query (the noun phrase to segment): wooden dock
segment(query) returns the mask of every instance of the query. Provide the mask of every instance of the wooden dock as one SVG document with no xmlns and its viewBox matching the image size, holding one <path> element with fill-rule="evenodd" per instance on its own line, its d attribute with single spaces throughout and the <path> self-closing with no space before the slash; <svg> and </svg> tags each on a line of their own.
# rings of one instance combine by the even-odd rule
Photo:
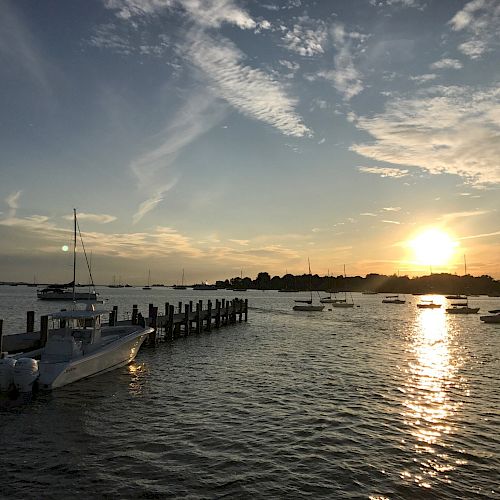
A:
<svg viewBox="0 0 500 500">
<path fill-rule="evenodd" d="M 113 326 L 131 324 L 142 324 L 146 326 L 151 326 L 154 330 L 149 336 L 146 345 L 151 346 L 157 346 L 160 342 L 171 341 L 178 337 L 207 332 L 229 325 L 248 320 L 248 299 L 235 299 L 229 300 L 224 299 L 212 301 L 208 300 L 204 309 L 202 300 L 195 303 L 191 301 L 185 304 L 179 302 L 175 305 L 166 302 L 161 310 L 153 304 L 149 304 L 147 315 L 143 315 L 138 309 L 138 305 L 133 305 L 131 317 L 126 319 L 118 319 L 118 307 L 114 305 L 110 312 L 108 323 L 103 325 Z M 3 335 L 3 320 L 0 319 L 0 353 L 5 352 L 15 353 L 39 348 L 45 344 L 48 332 L 48 315 L 40 316 L 40 330 L 35 331 L 35 315 L 34 311 L 28 311 L 26 317 L 26 332 L 10 335 Z"/>
</svg>

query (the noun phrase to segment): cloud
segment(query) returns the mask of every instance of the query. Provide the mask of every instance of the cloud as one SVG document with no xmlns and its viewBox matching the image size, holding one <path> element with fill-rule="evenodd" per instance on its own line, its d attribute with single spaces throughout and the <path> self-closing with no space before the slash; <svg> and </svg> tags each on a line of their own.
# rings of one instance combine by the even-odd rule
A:
<svg viewBox="0 0 500 500">
<path fill-rule="evenodd" d="M 442 215 L 442 219 L 449 222 L 450 221 L 462 218 L 476 217 L 490 213 L 490 211 L 488 210 L 476 210 L 472 211 L 467 211 L 455 212 Z"/>
<path fill-rule="evenodd" d="M 445 58 L 442 59 L 437 61 L 433 63 L 428 66 L 432 69 L 449 69 L 447 68 L 456 69 L 461 69 L 463 66 L 461 62 L 455 59 Z"/>
<path fill-rule="evenodd" d="M 472 0 L 465 5 L 460 11 L 458 11 L 448 23 L 454 31 L 467 33 L 471 38 L 458 46 L 459 50 L 472 59 L 477 59 L 481 57 L 495 46 L 498 46 L 500 35 L 500 5 L 497 0 Z"/>
<path fill-rule="evenodd" d="M 111 215 L 105 214 L 93 214 L 80 212 L 77 216 L 79 220 L 85 220 L 102 224 L 107 224 L 116 220 L 117 220 L 117 217 Z M 63 217 L 64 219 L 69 220 L 73 220 L 73 215 L 68 215 Z"/>
<path fill-rule="evenodd" d="M 355 124 L 357 128 L 372 135 L 373 141 L 351 146 L 351 150 L 374 160 L 403 165 L 418 167 L 431 173 L 447 173 L 461 176 L 468 182 L 476 185 L 489 184 L 500 183 L 500 88 L 496 86 L 490 89 L 452 86 L 438 86 L 418 92 L 410 97 L 395 98 L 387 103 L 384 111 L 371 117 L 357 117 Z"/>
<path fill-rule="evenodd" d="M 392 7 L 413 8 L 417 8 L 421 10 L 426 6 L 418 0 L 369 0 L 369 2 L 372 6 L 379 7 Z"/>
<path fill-rule="evenodd" d="M 475 235 L 467 236 L 459 238 L 457 239 L 460 240 L 466 240 L 471 239 L 484 238 L 489 237 L 496 236 L 500 235 L 500 231 L 494 231 L 496 232 L 484 233 L 483 233 Z"/>
<path fill-rule="evenodd" d="M 415 81 L 420 84 L 429 82 L 437 78 L 437 74 L 421 74 L 423 75 L 409 76 L 410 80 Z"/>
<path fill-rule="evenodd" d="M 359 71 L 355 68 L 354 59 L 352 52 L 352 38 L 357 38 L 358 33 L 346 33 L 344 26 L 340 23 L 334 23 L 331 30 L 331 34 L 336 52 L 334 59 L 334 69 L 325 71 L 323 70 L 318 72 L 317 76 L 332 82 L 335 89 L 343 95 L 345 100 L 349 100 L 363 90 L 363 85 Z"/>
<path fill-rule="evenodd" d="M 357 169 L 364 173 L 374 174 L 383 177 L 388 177 L 399 178 L 404 177 L 409 175 L 408 170 L 404 169 L 395 168 L 389 167 L 367 167 L 361 166 Z"/>
<path fill-rule="evenodd" d="M 232 42 L 224 38 L 215 38 L 201 31 L 193 31 L 183 49 L 192 64 L 199 70 L 206 80 L 212 92 L 219 98 L 223 99 L 243 114 L 249 117 L 271 125 L 285 135 L 300 137 L 312 135 L 310 130 L 303 124 L 301 119 L 295 110 L 296 101 L 287 95 L 283 85 L 261 70 L 244 64 L 245 56 Z"/>
<path fill-rule="evenodd" d="M 401 207 L 384 207 L 383 206 L 382 211 L 394 212 L 397 212 L 401 210 Z"/>
<path fill-rule="evenodd" d="M 401 222 L 389 220 L 382 220 L 381 222 L 389 224 L 400 225 L 401 223 Z"/>
<path fill-rule="evenodd" d="M 364 213 L 360 213 L 360 216 L 377 217 L 378 215 L 374 213 L 366 212 Z"/>
<path fill-rule="evenodd" d="M 320 20 L 314 20 L 306 16 L 298 17 L 298 23 L 294 25 L 292 29 L 287 31 L 282 39 L 286 48 L 297 53 L 302 56 L 309 57 L 325 53 L 324 46 L 326 43 L 328 35 L 325 23 Z"/>
<path fill-rule="evenodd" d="M 250 240 L 234 239 L 230 239 L 228 240 L 239 245 L 244 246 L 248 246 Z"/>
<path fill-rule="evenodd" d="M 22 190 L 20 190 L 10 194 L 6 197 L 5 202 L 9 208 L 9 216 L 12 217 L 15 215 L 16 211 L 18 208 L 18 201 L 22 193 Z"/>
</svg>

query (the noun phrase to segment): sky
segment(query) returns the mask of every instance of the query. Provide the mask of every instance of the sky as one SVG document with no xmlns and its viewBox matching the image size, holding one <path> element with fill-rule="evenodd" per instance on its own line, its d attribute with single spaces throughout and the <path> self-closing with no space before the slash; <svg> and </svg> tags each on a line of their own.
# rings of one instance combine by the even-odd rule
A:
<svg viewBox="0 0 500 500">
<path fill-rule="evenodd" d="M 184 269 L 187 284 L 266 272 L 274 275 L 307 273 L 308 259 L 314 274 L 325 275 L 380 273 L 415 276 L 436 272 L 464 273 L 464 262 L 470 274 L 500 277 L 500 57 L 500 2 L 494 0 L 139 0 L 0 0 L 0 281 L 33 280 L 44 282 L 71 279 L 72 210 L 76 208 L 86 250 L 91 256 L 95 282 L 145 283 L 150 269 L 152 282 L 179 283 Z M 436 237 L 427 238 L 419 258 L 414 243 L 430 227 Z M 78 264 L 78 280 L 86 282 L 86 271 Z M 448 253 L 439 241 L 447 237 Z"/>
</svg>

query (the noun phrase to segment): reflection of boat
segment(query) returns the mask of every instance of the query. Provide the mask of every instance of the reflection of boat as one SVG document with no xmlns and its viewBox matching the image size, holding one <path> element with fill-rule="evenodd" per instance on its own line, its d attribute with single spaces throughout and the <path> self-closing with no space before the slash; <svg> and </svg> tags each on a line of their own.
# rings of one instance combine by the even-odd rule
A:
<svg viewBox="0 0 500 500">
<path fill-rule="evenodd" d="M 382 303 L 400 304 L 404 304 L 406 301 L 402 299 L 399 298 L 399 295 L 389 295 L 384 299 L 383 298 Z"/>
<path fill-rule="evenodd" d="M 323 305 L 314 305 L 312 297 L 312 276 L 311 272 L 309 259 L 308 258 L 309 272 L 309 285 L 310 299 L 305 299 L 295 300 L 295 302 L 300 303 L 293 306 L 293 310 L 296 311 L 311 312 L 322 311 L 325 306 Z"/>
<path fill-rule="evenodd" d="M 435 303 L 432 299 L 428 300 L 424 300 L 416 305 L 419 308 L 426 308 L 430 309 L 437 308 L 441 308 L 441 306 L 442 304 Z"/>
<path fill-rule="evenodd" d="M 480 316 L 480 320 L 486 323 L 500 323 L 500 309 L 496 309 L 498 310 L 492 310 L 488 311 L 493 315 L 490 315 Z"/>
</svg>

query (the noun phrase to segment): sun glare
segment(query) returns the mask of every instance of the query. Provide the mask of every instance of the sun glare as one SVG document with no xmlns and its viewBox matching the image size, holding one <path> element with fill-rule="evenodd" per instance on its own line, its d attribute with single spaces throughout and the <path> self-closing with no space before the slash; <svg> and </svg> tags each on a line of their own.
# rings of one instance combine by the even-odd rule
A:
<svg viewBox="0 0 500 500">
<path fill-rule="evenodd" d="M 449 234 L 439 229 L 432 228 L 420 233 L 412 240 L 409 243 L 414 253 L 414 257 L 417 264 L 435 266 L 448 264 L 454 253 L 458 243 L 451 238 Z"/>
</svg>

